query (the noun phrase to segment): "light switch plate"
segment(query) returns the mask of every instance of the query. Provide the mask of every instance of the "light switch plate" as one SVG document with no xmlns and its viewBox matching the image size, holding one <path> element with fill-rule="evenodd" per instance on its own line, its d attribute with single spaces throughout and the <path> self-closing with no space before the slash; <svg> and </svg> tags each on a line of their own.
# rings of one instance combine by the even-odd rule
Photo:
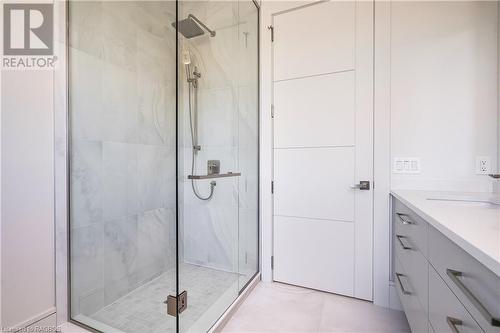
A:
<svg viewBox="0 0 500 333">
<path fill-rule="evenodd" d="M 396 157 L 395 159 L 394 157 L 393 173 L 402 174 L 416 174 L 420 173 L 420 158 L 412 157 Z"/>
<path fill-rule="evenodd" d="M 491 157 L 489 156 L 477 156 L 476 159 L 476 174 L 490 174 L 491 172 Z"/>
</svg>

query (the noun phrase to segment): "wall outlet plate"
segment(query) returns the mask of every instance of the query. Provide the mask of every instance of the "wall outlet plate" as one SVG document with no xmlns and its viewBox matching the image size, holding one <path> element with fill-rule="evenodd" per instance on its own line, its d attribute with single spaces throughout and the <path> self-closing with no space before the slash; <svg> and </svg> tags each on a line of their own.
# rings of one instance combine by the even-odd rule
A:
<svg viewBox="0 0 500 333">
<path fill-rule="evenodd" d="M 394 160 L 393 172 L 399 174 L 416 174 L 420 173 L 420 158 L 414 157 L 395 157 Z"/>
<path fill-rule="evenodd" d="M 477 156 L 476 159 L 476 174 L 490 174 L 491 172 L 491 157 L 489 156 Z"/>
</svg>

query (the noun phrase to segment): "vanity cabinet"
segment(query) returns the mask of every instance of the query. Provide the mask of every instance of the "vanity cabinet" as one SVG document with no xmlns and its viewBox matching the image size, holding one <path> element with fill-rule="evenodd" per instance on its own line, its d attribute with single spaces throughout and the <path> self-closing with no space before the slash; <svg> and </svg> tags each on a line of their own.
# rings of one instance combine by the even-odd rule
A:
<svg viewBox="0 0 500 333">
<path fill-rule="evenodd" d="M 415 332 L 429 332 L 428 311 L 428 272 L 429 266 L 426 257 L 428 245 L 428 224 L 410 210 L 399 201 L 395 200 L 393 217 L 394 227 L 395 278 L 396 288 L 412 331 Z"/>
<path fill-rule="evenodd" d="M 399 202 L 396 202 L 395 209 L 395 252 L 405 270 L 408 277 L 411 277 L 413 290 L 412 295 L 416 296 L 421 306 L 423 312 L 427 315 L 428 309 L 428 265 L 426 257 L 428 245 L 428 226 L 426 222 L 421 219 Z"/>
<path fill-rule="evenodd" d="M 426 310 L 422 305 L 418 295 L 415 291 L 414 283 L 416 280 L 414 275 L 408 273 L 403 266 L 400 259 L 396 257 L 395 264 L 395 280 L 398 285 L 397 289 L 400 300 L 402 304 L 410 326 L 413 332 L 428 332 L 428 315 Z"/>
<path fill-rule="evenodd" d="M 448 287 L 440 276 L 434 269 L 429 269 L 429 322 L 436 332 L 452 332 L 455 330 L 459 332 L 480 332 L 482 331 L 479 326 L 458 299 Z"/>
<path fill-rule="evenodd" d="M 396 288 L 411 328 L 413 332 L 500 332 L 500 277 L 479 262 L 395 197 L 393 201 L 394 259 L 394 279 Z"/>
<path fill-rule="evenodd" d="M 500 278 L 495 274 L 454 243 L 440 232 L 431 226 L 429 229 L 429 262 L 453 293 L 467 309 L 485 332 L 500 332 Z"/>
</svg>

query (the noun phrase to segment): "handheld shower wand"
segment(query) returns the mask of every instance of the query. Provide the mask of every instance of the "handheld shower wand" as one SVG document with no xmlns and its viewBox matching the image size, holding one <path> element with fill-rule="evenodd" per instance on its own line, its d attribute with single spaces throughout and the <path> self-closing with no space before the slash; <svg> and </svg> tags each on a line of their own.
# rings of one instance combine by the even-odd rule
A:
<svg viewBox="0 0 500 333">
<path fill-rule="evenodd" d="M 197 97 L 198 81 L 201 77 L 201 73 L 199 73 L 196 65 L 192 74 L 190 66 L 191 62 L 191 58 L 188 50 L 184 49 L 182 52 L 182 57 L 186 72 L 186 78 L 188 85 L 188 97 L 189 119 L 190 129 L 192 144 L 192 153 L 191 174 L 195 174 L 196 164 L 196 159 L 197 153 L 201 150 L 201 146 L 198 143 L 198 130 Z M 198 192 L 193 179 L 191 179 L 191 184 L 193 192 L 198 199 L 206 201 L 212 199 L 217 182 L 213 181 L 210 184 L 210 194 L 205 197 L 201 196 Z"/>
</svg>

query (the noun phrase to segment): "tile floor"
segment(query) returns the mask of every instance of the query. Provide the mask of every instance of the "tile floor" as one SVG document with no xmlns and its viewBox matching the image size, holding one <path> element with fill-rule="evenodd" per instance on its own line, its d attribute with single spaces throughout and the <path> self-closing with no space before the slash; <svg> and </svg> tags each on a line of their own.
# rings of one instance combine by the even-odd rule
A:
<svg viewBox="0 0 500 333">
<path fill-rule="evenodd" d="M 278 283 L 264 283 L 260 282 L 254 289 L 221 331 L 225 333 L 234 332 L 242 333 L 247 332 L 357 332 L 361 333 L 392 332 L 410 332 L 404 313 L 372 305 L 371 303 L 346 297 Z"/>
<path fill-rule="evenodd" d="M 109 330 L 134 333 L 156 333 L 175 332 L 175 317 L 165 315 L 167 305 L 163 303 L 167 295 L 175 293 L 175 275 L 171 271 L 164 274 L 105 307 L 87 318 L 76 318 L 90 326 L 103 324 L 107 326 L 102 330 Z M 189 264 L 182 264 L 180 273 L 181 277 L 180 288 L 188 291 L 188 307 L 182 314 L 181 326 L 184 331 L 189 329 L 203 314 L 210 311 L 211 306 L 229 289 L 234 289 L 235 298 L 237 294 L 238 274 L 208 268 Z M 213 318 L 219 318 L 218 314 Z"/>
<path fill-rule="evenodd" d="M 346 297 L 278 283 L 264 283 L 260 282 L 254 289 L 234 314 L 222 330 L 222 333 L 269 332 L 300 332 L 307 333 L 312 332 L 381 333 L 411 332 L 403 312 L 391 310 L 372 305 L 371 303 Z M 64 333 L 88 332 L 66 322 L 61 328 Z"/>
</svg>

